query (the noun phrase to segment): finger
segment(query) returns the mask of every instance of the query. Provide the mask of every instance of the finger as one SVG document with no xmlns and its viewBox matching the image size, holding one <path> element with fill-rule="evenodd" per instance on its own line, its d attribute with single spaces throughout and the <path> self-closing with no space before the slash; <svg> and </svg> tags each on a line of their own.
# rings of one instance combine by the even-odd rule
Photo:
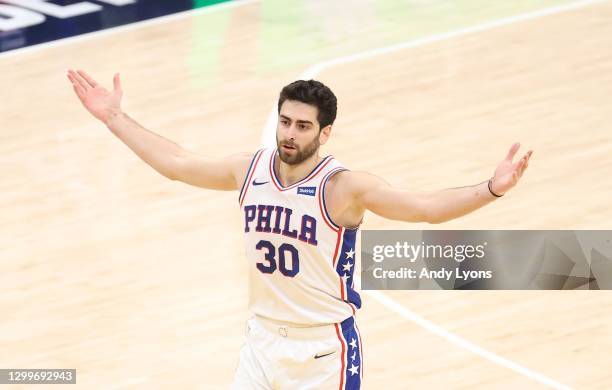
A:
<svg viewBox="0 0 612 390">
<path fill-rule="evenodd" d="M 89 87 L 88 83 L 83 79 L 80 75 L 73 71 L 70 71 L 70 73 L 73 79 L 74 79 L 86 92 Z"/>
<path fill-rule="evenodd" d="M 121 95 L 122 91 L 120 78 L 120 74 L 118 73 L 117 72 L 114 76 L 113 80 L 114 88 L 115 91 L 120 93 Z"/>
<path fill-rule="evenodd" d="M 529 165 L 529 158 L 528 156 L 525 160 L 525 162 L 521 170 L 521 175 L 525 172 Z"/>
<path fill-rule="evenodd" d="M 85 93 L 80 86 L 73 85 L 73 89 L 75 92 L 78 98 L 83 102 L 85 98 Z"/>
<path fill-rule="evenodd" d="M 71 82 L 73 86 L 74 89 L 75 87 L 75 91 L 80 91 L 80 92 L 84 97 L 85 93 L 85 90 L 77 80 L 70 74 L 67 75 L 68 78 Z"/>
<path fill-rule="evenodd" d="M 516 153 L 520 147 L 520 143 L 516 142 L 518 143 L 513 144 L 509 151 L 507 157 L 506 155 L 506 160 L 511 161 Z"/>
<path fill-rule="evenodd" d="M 524 162 L 524 166 L 522 167 L 522 171 L 524 171 L 527 167 L 532 154 L 532 151 L 527 152 L 523 158 L 525 160 Z"/>
<path fill-rule="evenodd" d="M 85 72 L 81 70 L 80 69 L 77 73 L 92 87 L 94 88 L 98 85 L 96 81 L 92 78 Z"/>
<path fill-rule="evenodd" d="M 518 174 L 520 178 L 520 176 L 522 173 L 523 168 L 526 160 L 525 160 L 524 156 L 522 159 L 518 161 L 514 172 Z"/>
<path fill-rule="evenodd" d="M 526 167 L 527 163 L 527 159 L 524 158 L 521 162 L 521 165 L 518 171 L 519 175 L 519 179 L 521 177 Z"/>
</svg>

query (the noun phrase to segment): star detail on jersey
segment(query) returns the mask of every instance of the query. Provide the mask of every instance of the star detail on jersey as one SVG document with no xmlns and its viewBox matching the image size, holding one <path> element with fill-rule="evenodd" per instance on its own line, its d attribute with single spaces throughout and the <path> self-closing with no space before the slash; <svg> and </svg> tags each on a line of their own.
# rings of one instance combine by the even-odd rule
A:
<svg viewBox="0 0 612 390">
<path fill-rule="evenodd" d="M 349 279 L 350 276 L 348 274 L 345 274 L 341 277 L 343 281 L 346 285 L 348 279 Z"/>
<path fill-rule="evenodd" d="M 351 371 L 351 376 L 357 374 L 358 374 L 358 372 L 359 366 L 355 366 L 354 364 L 351 364 L 351 368 L 349 368 L 350 373 Z"/>
<path fill-rule="evenodd" d="M 352 349 L 357 347 L 356 342 L 357 341 L 353 338 L 352 338 L 350 343 L 348 344 L 350 345 Z"/>
<path fill-rule="evenodd" d="M 351 360 L 354 361 L 355 361 L 356 357 L 356 352 L 354 351 L 351 357 Z"/>
<path fill-rule="evenodd" d="M 349 261 L 348 260 L 347 264 L 343 264 L 342 267 L 343 267 L 343 271 L 347 271 L 350 272 L 351 268 L 354 265 Z"/>
<path fill-rule="evenodd" d="M 350 251 L 346 252 L 346 255 L 347 259 L 353 258 L 353 257 L 355 253 L 353 249 L 351 247 Z"/>
</svg>

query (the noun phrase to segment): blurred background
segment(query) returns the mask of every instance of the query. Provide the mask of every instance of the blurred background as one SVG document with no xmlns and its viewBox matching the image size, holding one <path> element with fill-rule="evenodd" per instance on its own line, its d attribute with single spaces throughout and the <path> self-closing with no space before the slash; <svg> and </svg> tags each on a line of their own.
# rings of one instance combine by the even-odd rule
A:
<svg viewBox="0 0 612 390">
<path fill-rule="evenodd" d="M 145 164 L 80 106 L 65 75 L 68 69 L 82 69 L 110 88 L 114 72 L 122 73 L 125 111 L 146 127 L 198 153 L 215 157 L 255 150 L 269 141 L 275 127 L 274 107 L 281 87 L 296 79 L 315 77 L 330 86 L 340 101 L 331 141 L 323 149 L 352 169 L 375 172 L 400 189 L 431 190 L 475 184 L 487 179 L 515 140 L 523 143 L 519 154 L 534 149 L 529 170 L 511 194 L 466 217 L 440 225 L 403 224 L 367 214 L 363 229 L 611 229 L 612 145 L 610 134 L 612 107 L 612 4 L 608 1 L 359 0 L 355 1 L 195 1 L 0 1 L 0 310 L 0 368 L 77 368 L 77 388 L 228 388 L 237 364 L 247 313 L 246 261 L 236 192 L 211 192 L 165 179 Z M 358 315 L 364 350 L 364 388 L 609 388 L 612 384 L 608 361 L 612 338 L 609 291 L 395 291 L 363 295 L 364 305 Z"/>
</svg>

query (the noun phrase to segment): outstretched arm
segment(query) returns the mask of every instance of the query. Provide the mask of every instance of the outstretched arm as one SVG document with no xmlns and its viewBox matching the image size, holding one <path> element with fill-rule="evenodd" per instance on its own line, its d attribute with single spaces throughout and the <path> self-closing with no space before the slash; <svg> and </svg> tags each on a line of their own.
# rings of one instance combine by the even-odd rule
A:
<svg viewBox="0 0 612 390">
<path fill-rule="evenodd" d="M 96 118 L 101 121 L 123 142 L 144 161 L 161 174 L 170 179 L 182 181 L 188 184 L 211 189 L 224 190 L 235 190 L 239 189 L 251 158 L 250 154 L 238 154 L 222 159 L 210 159 L 184 149 L 179 145 L 143 127 L 121 110 L 122 89 L 119 74 L 114 75 L 114 86 L 112 91 L 108 91 L 82 70 L 77 72 L 70 70 L 67 75 L 77 96 L 85 108 Z"/>
<path fill-rule="evenodd" d="M 363 210 L 367 209 L 385 218 L 410 222 L 442 223 L 460 217 L 478 209 L 491 202 L 508 191 L 515 186 L 527 167 L 532 151 L 528 152 L 518 161 L 513 164 L 512 160 L 520 146 L 517 142 L 511 147 L 507 156 L 498 166 L 492 179 L 470 186 L 427 192 L 404 191 L 392 188 L 389 184 L 377 176 L 361 172 L 356 172 L 345 175 L 343 184 L 347 186 L 357 207 Z"/>
</svg>

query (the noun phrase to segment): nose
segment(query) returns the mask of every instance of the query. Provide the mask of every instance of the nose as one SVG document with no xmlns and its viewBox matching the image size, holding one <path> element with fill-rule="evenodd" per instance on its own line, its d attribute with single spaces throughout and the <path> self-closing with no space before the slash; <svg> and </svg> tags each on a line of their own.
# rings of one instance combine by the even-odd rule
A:
<svg viewBox="0 0 612 390">
<path fill-rule="evenodd" d="M 285 128 L 284 134 L 286 139 L 288 139 L 295 140 L 297 131 L 295 124 L 293 124 L 290 126 Z"/>
</svg>

